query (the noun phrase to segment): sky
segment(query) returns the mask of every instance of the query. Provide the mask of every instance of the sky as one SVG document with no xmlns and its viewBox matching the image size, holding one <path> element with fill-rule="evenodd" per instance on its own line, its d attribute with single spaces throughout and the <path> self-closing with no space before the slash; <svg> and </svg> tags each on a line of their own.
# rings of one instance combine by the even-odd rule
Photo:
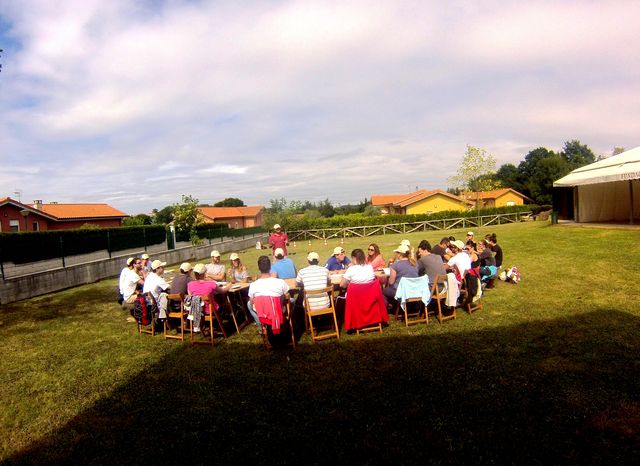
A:
<svg viewBox="0 0 640 466">
<path fill-rule="evenodd" d="M 174 0 L 160 1 L 96 0 L 0 0 L 0 164 L 0 196 L 20 197 L 23 202 L 107 203 L 132 215 L 180 202 L 187 193 L 205 204 L 236 196 L 250 206 L 278 198 L 318 201 L 328 198 L 335 204 L 355 203 L 374 194 L 406 193 L 416 189 L 447 189 L 447 179 L 455 174 L 468 145 L 484 148 L 501 163 L 519 163 L 529 151 L 540 146 L 559 151 L 566 140 L 579 139 L 597 154 L 609 155 L 615 145 L 629 149 L 640 145 L 640 37 L 634 27 L 640 16 L 639 1 L 402 1 Z"/>
</svg>

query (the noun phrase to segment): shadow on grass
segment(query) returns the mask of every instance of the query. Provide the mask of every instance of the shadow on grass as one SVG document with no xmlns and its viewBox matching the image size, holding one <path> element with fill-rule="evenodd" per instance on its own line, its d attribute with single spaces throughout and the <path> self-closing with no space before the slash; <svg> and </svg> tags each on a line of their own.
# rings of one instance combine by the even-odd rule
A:
<svg viewBox="0 0 640 466">
<path fill-rule="evenodd" d="M 66 463 L 297 463 L 513 463 L 629 463 L 638 458 L 640 417 L 639 319 L 629 314 L 604 309 L 579 316 L 474 332 L 377 337 L 372 335 L 270 352 L 255 344 L 229 341 L 212 349 L 178 344 L 166 358 L 114 390 L 113 395 L 98 402 L 62 428 L 8 459 L 9 463 L 25 464 Z"/>
</svg>

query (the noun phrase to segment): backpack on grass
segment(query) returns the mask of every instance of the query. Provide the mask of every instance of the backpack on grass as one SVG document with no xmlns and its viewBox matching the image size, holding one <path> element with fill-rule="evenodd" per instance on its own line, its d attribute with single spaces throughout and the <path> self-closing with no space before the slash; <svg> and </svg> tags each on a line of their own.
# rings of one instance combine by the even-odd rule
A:
<svg viewBox="0 0 640 466">
<path fill-rule="evenodd" d="M 134 303 L 133 311 L 132 311 L 134 319 L 141 325 L 150 325 L 154 320 L 157 310 L 154 300 L 149 300 L 146 295 L 139 295 L 136 299 Z"/>
</svg>

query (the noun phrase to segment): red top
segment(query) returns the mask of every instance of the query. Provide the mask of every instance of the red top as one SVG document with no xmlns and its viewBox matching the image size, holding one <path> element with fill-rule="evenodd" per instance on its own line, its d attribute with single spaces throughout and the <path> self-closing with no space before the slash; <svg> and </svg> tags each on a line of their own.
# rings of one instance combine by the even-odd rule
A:
<svg viewBox="0 0 640 466">
<path fill-rule="evenodd" d="M 357 329 L 374 325 L 379 323 L 388 321 L 388 315 L 379 282 L 376 280 L 368 283 L 360 284 L 349 283 L 346 298 L 344 323 L 346 330 Z"/>
<path fill-rule="evenodd" d="M 272 248 L 274 252 L 278 248 L 282 248 L 286 257 L 288 254 L 286 245 L 289 242 L 287 234 L 283 232 L 278 233 L 274 232 L 269 236 L 268 243 Z"/>
</svg>

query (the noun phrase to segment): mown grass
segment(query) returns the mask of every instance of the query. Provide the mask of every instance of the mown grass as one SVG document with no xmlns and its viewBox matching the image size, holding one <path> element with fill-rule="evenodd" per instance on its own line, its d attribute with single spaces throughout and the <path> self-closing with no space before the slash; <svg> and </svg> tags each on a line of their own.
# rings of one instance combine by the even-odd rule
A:
<svg viewBox="0 0 640 466">
<path fill-rule="evenodd" d="M 485 295 L 485 310 L 442 324 L 407 328 L 395 321 L 381 335 L 351 336 L 314 345 L 303 335 L 297 350 L 265 351 L 252 327 L 210 349 L 138 334 L 114 301 L 115 279 L 1 307 L 0 318 L 0 435 L 0 461 L 11 463 L 275 463 L 541 463 L 629 463 L 640 455 L 640 358 L 637 256 L 640 252 L 637 231 L 552 227 L 539 222 L 482 229 L 479 233 L 496 232 L 505 252 L 505 265 L 518 265 L 524 278 L 518 286 L 502 283 Z M 405 236 L 415 244 L 423 237 L 435 243 L 442 233 L 424 233 L 374 237 L 387 255 Z M 291 248 L 295 262 L 302 266 L 309 247 L 305 241 Z M 311 248 L 326 258 L 336 243 L 313 242 Z M 246 250 L 241 257 L 252 269 L 261 250 Z M 370 239 L 347 238 L 344 249 L 366 246 Z"/>
</svg>

